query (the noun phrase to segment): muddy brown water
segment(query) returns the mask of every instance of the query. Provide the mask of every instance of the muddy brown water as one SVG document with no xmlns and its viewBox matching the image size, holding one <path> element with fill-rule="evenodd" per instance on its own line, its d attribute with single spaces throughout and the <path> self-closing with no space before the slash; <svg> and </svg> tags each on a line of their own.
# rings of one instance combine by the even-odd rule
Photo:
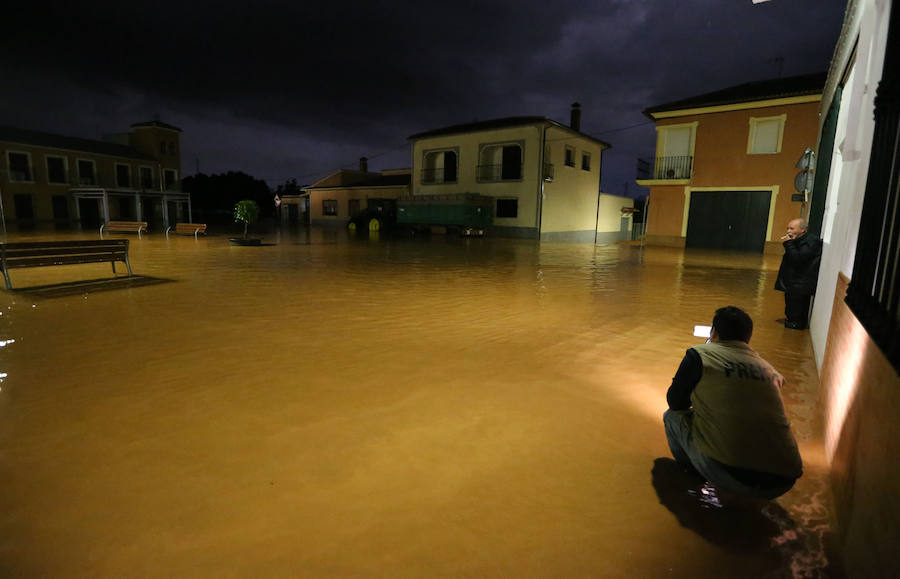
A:
<svg viewBox="0 0 900 579">
<path fill-rule="evenodd" d="M 315 230 L 268 233 L 265 247 L 232 247 L 224 236 L 131 239 L 131 262 L 138 280 L 110 282 L 108 264 L 12 270 L 15 292 L 0 293 L 0 481 L 0 575 L 19 577 L 772 577 L 834 574 L 828 559 L 828 496 L 816 397 L 817 379 L 808 333 L 781 328 L 782 295 L 772 289 L 779 258 L 616 245 L 594 246 L 489 238 L 351 239 L 342 232 Z M 795 489 L 760 512 L 715 507 L 698 500 L 698 482 L 671 465 L 661 422 L 666 390 L 685 349 L 701 340 L 692 336 L 694 324 L 708 324 L 716 306 L 743 306 L 757 322 L 752 345 L 787 377 L 784 398 L 807 465 Z M 53 238 L 93 238 L 86 234 L 53 234 Z M 49 238 L 11 234 L 10 241 Z"/>
</svg>

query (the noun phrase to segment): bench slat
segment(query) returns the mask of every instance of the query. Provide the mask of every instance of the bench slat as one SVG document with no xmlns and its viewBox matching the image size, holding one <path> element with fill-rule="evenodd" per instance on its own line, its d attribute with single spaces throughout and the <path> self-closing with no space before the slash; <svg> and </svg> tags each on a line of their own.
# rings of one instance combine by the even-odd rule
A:
<svg viewBox="0 0 900 579">
<path fill-rule="evenodd" d="M 97 254 L 119 253 L 124 254 L 128 248 L 119 246 L 109 248 L 92 246 L 83 246 L 85 247 L 73 248 L 57 247 L 47 248 L 29 249 L 25 250 L 19 249 L 9 249 L 4 252 L 6 259 L 13 259 L 21 257 L 40 256 L 68 255 Z"/>
<path fill-rule="evenodd" d="M 91 246 L 102 247 L 112 247 L 121 246 L 127 248 L 129 243 L 129 239 L 116 239 L 114 240 L 88 240 L 66 241 L 23 242 L 0 242 L 0 247 L 8 251 L 27 249 L 54 248 L 87 247 Z"/>
<path fill-rule="evenodd" d="M 123 253 L 119 254 L 107 253 L 105 254 L 86 254 L 66 256 L 47 256 L 25 257 L 6 260 L 6 268 L 9 269 L 29 267 L 34 267 L 58 265 L 66 265 L 88 263 L 98 263 L 116 261 L 126 261 L 126 255 Z"/>
</svg>

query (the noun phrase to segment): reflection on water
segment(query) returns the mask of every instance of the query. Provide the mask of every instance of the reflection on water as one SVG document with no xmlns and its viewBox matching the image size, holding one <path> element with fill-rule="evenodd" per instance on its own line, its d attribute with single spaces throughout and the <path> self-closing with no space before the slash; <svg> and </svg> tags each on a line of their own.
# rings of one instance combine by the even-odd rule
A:
<svg viewBox="0 0 900 579">
<path fill-rule="evenodd" d="M 755 551 L 749 564 L 746 549 L 683 525 L 661 506 L 645 473 L 657 457 L 668 455 L 661 422 L 666 389 L 685 349 L 694 344 L 693 325 L 708 323 L 716 306 L 739 304 L 757 320 L 754 344 L 788 379 L 785 396 L 804 454 L 820 453 L 821 439 L 814 406 L 816 376 L 807 332 L 788 332 L 773 320 L 781 316 L 781 295 L 772 289 L 778 258 L 652 248 L 535 243 L 527 240 L 442 237 L 407 239 L 349 238 L 340 230 L 303 229 L 266 235 L 269 247 L 231 247 L 224 236 L 131 239 L 131 261 L 135 274 L 172 283 L 136 284 L 110 291 L 0 293 L 3 387 L 0 393 L 0 462 L 5 488 L 0 499 L 0 552 L 10 575 L 121 576 L 135 575 L 478 576 L 759 576 L 792 564 Z M 806 476 L 780 503 L 807 540 L 801 550 L 814 562 L 828 529 L 823 467 L 808 467 Z M 14 270 L 16 288 L 72 284 L 108 276 L 107 264 Z"/>
</svg>

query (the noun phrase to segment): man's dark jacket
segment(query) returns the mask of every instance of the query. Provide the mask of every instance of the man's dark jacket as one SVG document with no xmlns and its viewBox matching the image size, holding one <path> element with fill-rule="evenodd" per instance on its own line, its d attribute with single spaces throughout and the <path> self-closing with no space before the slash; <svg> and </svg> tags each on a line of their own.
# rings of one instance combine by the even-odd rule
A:
<svg viewBox="0 0 900 579">
<path fill-rule="evenodd" d="M 810 295 L 815 294 L 816 286 L 822 251 L 822 241 L 813 234 L 807 233 L 797 238 L 786 240 L 783 244 L 785 251 L 775 285 L 775 289 L 789 294 Z"/>
</svg>

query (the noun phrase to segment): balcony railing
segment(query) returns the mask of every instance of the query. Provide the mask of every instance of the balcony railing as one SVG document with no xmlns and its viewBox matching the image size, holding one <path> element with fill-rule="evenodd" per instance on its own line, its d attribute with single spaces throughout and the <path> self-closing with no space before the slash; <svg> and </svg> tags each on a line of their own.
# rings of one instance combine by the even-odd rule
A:
<svg viewBox="0 0 900 579">
<path fill-rule="evenodd" d="M 478 165 L 477 170 L 478 180 L 484 182 L 490 182 L 516 180 L 522 180 L 522 164 L 505 163 L 507 164 L 496 164 Z"/>
<path fill-rule="evenodd" d="M 555 174 L 554 165 L 551 163 L 543 163 L 542 179 L 546 182 L 551 182 L 555 179 Z"/>
<path fill-rule="evenodd" d="M 422 184 L 457 183 L 456 173 L 452 169 L 449 171 L 443 167 L 439 167 L 437 168 L 428 168 L 422 169 Z"/>
<path fill-rule="evenodd" d="M 693 156 L 667 156 L 648 159 L 639 159 L 637 165 L 637 180 L 677 180 L 690 179 L 692 175 L 693 161 Z"/>
</svg>

